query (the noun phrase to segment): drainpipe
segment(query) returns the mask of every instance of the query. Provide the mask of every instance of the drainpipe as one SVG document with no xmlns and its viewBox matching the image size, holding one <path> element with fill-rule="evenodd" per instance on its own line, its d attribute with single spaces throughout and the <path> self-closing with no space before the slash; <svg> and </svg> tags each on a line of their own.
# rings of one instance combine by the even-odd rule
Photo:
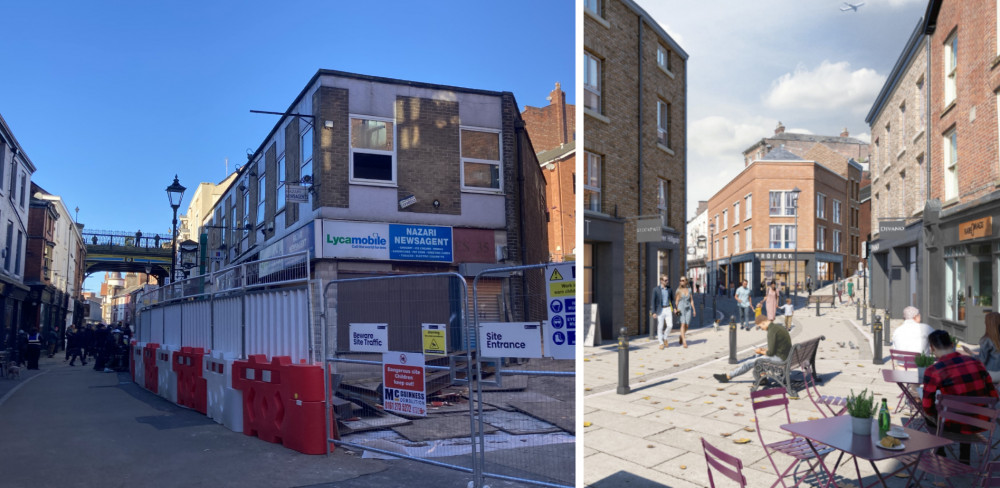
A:
<svg viewBox="0 0 1000 488">
<path fill-rule="evenodd" d="M 519 245 L 522 265 L 527 264 L 524 223 L 525 221 L 524 202 L 525 188 L 525 179 L 523 169 L 522 144 L 521 143 L 525 125 L 518 115 L 514 122 L 514 141 L 517 172 L 517 179 L 520 196 L 518 200 L 519 218 Z M 521 273 L 521 288 L 523 294 L 527 291 L 526 273 Z M 528 320 L 528 310 L 522 307 L 522 320 Z M 509 102 L 513 103 L 512 97 Z"/>
<path fill-rule="evenodd" d="M 642 216 L 643 176 L 642 142 L 643 116 L 642 94 L 643 90 L 643 71 L 642 54 L 644 25 L 642 17 L 638 15 L 638 42 L 637 46 L 638 76 L 637 105 L 638 109 L 637 120 L 638 125 L 637 136 L 638 187 L 637 196 L 637 216 Z M 638 325 L 637 332 L 641 333 L 643 322 L 650 323 L 642 306 L 646 294 L 643 290 L 643 273 L 637 273 L 637 289 L 639 293 L 637 299 L 638 311 L 637 309 Z M 643 247 L 646 252 L 646 275 L 649 275 L 649 243 L 637 243 L 637 258 L 642 255 Z M 639 261 L 641 270 L 642 261 Z M 649 331 L 652 335 L 652 326 Z"/>
<path fill-rule="evenodd" d="M 926 146 L 924 163 L 926 174 L 925 180 L 926 190 L 924 201 L 929 201 L 931 194 L 931 117 L 930 113 L 931 105 L 931 89 L 932 85 L 931 64 L 931 41 L 930 36 L 925 34 L 926 69 L 925 80 L 925 142 Z M 930 288 L 929 284 L 923 284 L 920 296 L 922 299 L 919 304 L 922 310 L 930 304 Z M 925 248 L 921 252 L 923 260 L 921 258 L 924 275 L 927 276 L 930 270 L 930 256 Z M 923 213 L 923 218 L 926 219 L 926 213 Z"/>
</svg>

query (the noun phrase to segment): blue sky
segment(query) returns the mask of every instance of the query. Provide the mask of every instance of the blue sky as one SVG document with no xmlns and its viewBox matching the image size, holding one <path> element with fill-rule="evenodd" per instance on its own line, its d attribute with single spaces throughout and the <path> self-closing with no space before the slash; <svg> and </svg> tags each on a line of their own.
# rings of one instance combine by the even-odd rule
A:
<svg viewBox="0 0 1000 488">
<path fill-rule="evenodd" d="M 283 111 L 319 68 L 514 93 L 520 107 L 547 105 L 546 96 L 560 81 L 570 103 L 575 99 L 575 5 L 571 0 L 490 2 L 446 1 L 421 2 L 407 1 L 357 2 L 292 0 L 285 2 L 241 1 L 183 1 L 161 2 L 98 1 L 5 2 L 3 10 L 3 74 L 0 78 L 0 112 L 37 168 L 33 180 L 48 191 L 63 197 L 69 208 L 79 207 L 79 221 L 89 229 L 114 229 L 169 234 L 171 213 L 165 191 L 175 173 L 188 189 L 182 211 L 198 182 L 223 180 L 228 159 L 230 171 L 246 161 L 246 150 L 256 148 L 277 121 L 277 116 L 250 114 L 249 109 Z"/>
</svg>

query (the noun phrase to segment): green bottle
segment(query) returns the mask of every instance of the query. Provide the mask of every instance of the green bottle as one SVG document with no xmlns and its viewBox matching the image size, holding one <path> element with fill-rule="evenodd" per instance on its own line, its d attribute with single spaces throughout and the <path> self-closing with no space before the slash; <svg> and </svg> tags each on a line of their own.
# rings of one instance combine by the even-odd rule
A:
<svg viewBox="0 0 1000 488">
<path fill-rule="evenodd" d="M 891 427 L 891 420 L 889 410 L 887 405 L 887 401 L 884 397 L 882 400 L 882 404 L 880 408 L 878 416 L 879 434 L 880 438 L 884 437 Z"/>
</svg>

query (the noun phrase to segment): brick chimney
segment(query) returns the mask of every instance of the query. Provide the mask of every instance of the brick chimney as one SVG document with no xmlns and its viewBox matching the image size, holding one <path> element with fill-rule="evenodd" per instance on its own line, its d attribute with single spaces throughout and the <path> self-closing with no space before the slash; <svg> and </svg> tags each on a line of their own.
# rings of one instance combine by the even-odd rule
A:
<svg viewBox="0 0 1000 488">
<path fill-rule="evenodd" d="M 561 83 L 556 82 L 554 90 L 552 90 L 547 98 L 551 105 L 554 105 L 557 114 L 558 128 L 558 132 L 561 144 L 568 143 L 570 140 L 566 110 L 566 105 L 565 94 L 561 89 Z"/>
<path fill-rule="evenodd" d="M 779 121 L 776 128 L 775 129 L 775 135 L 785 132 L 785 126 Z"/>
<path fill-rule="evenodd" d="M 845 126 L 842 131 L 840 135 L 840 137 L 845 138 L 849 137 L 849 133 L 847 128 Z"/>
</svg>

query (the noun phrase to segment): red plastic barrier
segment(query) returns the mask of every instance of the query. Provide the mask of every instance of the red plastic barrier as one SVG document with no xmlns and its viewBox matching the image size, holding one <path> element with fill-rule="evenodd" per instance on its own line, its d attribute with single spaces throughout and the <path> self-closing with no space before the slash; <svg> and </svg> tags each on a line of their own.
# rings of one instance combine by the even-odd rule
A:
<svg viewBox="0 0 1000 488">
<path fill-rule="evenodd" d="M 159 347 L 159 343 L 147 343 L 143 351 L 144 375 L 145 387 L 153 393 L 158 393 L 158 386 L 159 382 L 158 375 L 158 369 L 156 360 Z"/>
<path fill-rule="evenodd" d="M 274 357 L 269 365 L 266 360 L 266 355 L 250 355 L 248 361 L 236 361 L 233 365 L 233 388 L 243 393 L 243 404 L 244 434 L 254 435 L 267 442 L 282 443 L 281 427 L 285 418 L 285 402 L 283 396 L 282 379 L 284 367 L 291 362 L 290 357 L 286 356 Z"/>
<path fill-rule="evenodd" d="M 184 347 L 174 354 L 175 359 L 172 364 L 172 370 L 177 373 L 178 395 L 178 404 L 191 408 L 203 414 L 207 414 L 207 381 L 202 376 L 202 362 L 205 352 L 203 348 Z"/>
</svg>

